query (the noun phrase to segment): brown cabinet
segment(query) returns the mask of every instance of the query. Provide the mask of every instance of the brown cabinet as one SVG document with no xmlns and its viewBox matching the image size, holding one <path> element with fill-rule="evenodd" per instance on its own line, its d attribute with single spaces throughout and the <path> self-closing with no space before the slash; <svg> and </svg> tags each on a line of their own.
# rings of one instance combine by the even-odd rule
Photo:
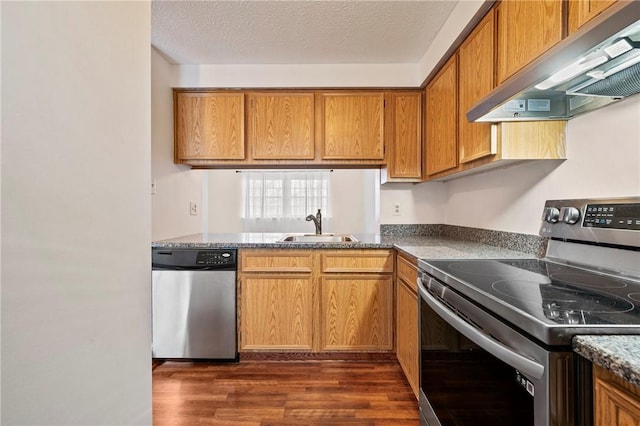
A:
<svg viewBox="0 0 640 426">
<path fill-rule="evenodd" d="M 398 253 L 396 265 L 396 350 L 397 358 L 417 399 L 419 388 L 419 336 L 418 325 L 419 321 L 418 312 L 417 277 L 417 259 Z"/>
<path fill-rule="evenodd" d="M 384 92 L 340 92 L 338 93 L 319 93 L 319 103 L 320 117 L 319 122 L 320 138 L 322 142 L 321 155 L 322 160 L 379 160 L 381 164 L 384 159 Z"/>
<path fill-rule="evenodd" d="M 568 13 L 568 28 L 570 35 L 582 27 L 583 25 L 591 20 L 605 10 L 610 6 L 619 0 L 569 0 L 568 4 L 569 8 Z"/>
<path fill-rule="evenodd" d="M 285 92 L 287 93 L 251 93 L 247 95 L 249 107 L 247 117 L 247 141 L 253 159 L 264 160 L 313 159 L 315 154 L 314 113 L 314 93 Z"/>
<path fill-rule="evenodd" d="M 594 426 L 640 426 L 640 389 L 610 372 L 599 366 L 594 365 Z"/>
<path fill-rule="evenodd" d="M 459 99 L 458 122 L 458 140 L 459 162 L 462 164 L 497 153 L 491 135 L 491 123 L 470 123 L 465 116 L 467 111 L 495 88 L 495 23 L 494 14 L 491 10 L 475 28 L 459 48 Z"/>
<path fill-rule="evenodd" d="M 389 250 L 341 250 L 323 252 L 321 256 L 320 313 L 321 311 L 320 330 L 321 351 L 393 351 L 393 252 Z"/>
<path fill-rule="evenodd" d="M 174 91 L 175 162 L 179 163 L 188 160 L 241 160 L 245 158 L 244 143 L 244 94 L 227 92 L 182 92 Z"/>
<path fill-rule="evenodd" d="M 393 351 L 393 250 L 278 250 L 246 249 L 240 251 L 239 332 L 239 348 L 240 352 L 261 351 L 291 352 L 372 351 Z"/>
<path fill-rule="evenodd" d="M 313 351 L 314 257 L 311 251 L 241 250 L 240 255 L 239 330 L 239 351 L 253 351 L 257 350 L 309 352 Z"/>
<path fill-rule="evenodd" d="M 458 164 L 457 157 L 457 115 L 458 87 L 457 54 L 454 54 L 444 65 L 435 76 L 427 85 L 426 90 L 425 142 L 426 151 L 425 156 L 426 172 L 427 176 L 455 168 Z"/>
<path fill-rule="evenodd" d="M 566 121 L 506 122 L 494 124 L 486 123 L 469 123 L 465 113 L 475 104 L 495 88 L 495 39 L 498 10 L 491 9 L 463 42 L 458 50 L 445 64 L 427 85 L 426 94 L 425 138 L 426 156 L 426 180 L 445 180 L 521 161 L 538 160 L 561 160 L 565 158 L 565 135 Z"/>
<path fill-rule="evenodd" d="M 414 182 L 421 182 L 422 172 L 422 91 L 413 91 L 412 92 L 386 93 L 385 120 L 386 130 L 385 143 L 387 150 L 386 167 L 383 171 L 384 181 L 389 182 L 397 181 Z"/>
<path fill-rule="evenodd" d="M 563 39 L 564 21 L 563 9 L 565 2 L 561 0 L 529 0 L 509 1 L 505 0 L 500 2 L 496 7 L 497 19 L 497 83 L 500 84 Z"/>
</svg>

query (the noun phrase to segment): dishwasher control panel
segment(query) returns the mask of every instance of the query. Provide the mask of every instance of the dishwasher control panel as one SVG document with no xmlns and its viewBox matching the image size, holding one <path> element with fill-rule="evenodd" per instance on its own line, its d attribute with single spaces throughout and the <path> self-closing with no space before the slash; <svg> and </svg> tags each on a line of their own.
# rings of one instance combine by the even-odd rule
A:
<svg viewBox="0 0 640 426">
<path fill-rule="evenodd" d="M 235 264 L 236 260 L 234 251 L 210 250 L 198 252 L 196 259 L 196 263 L 199 265 L 230 265 Z"/>
<path fill-rule="evenodd" d="M 211 270 L 216 269 L 235 270 L 237 263 L 237 249 L 216 248 L 206 249 L 199 248 L 195 249 L 191 248 L 152 248 L 152 268 L 155 270 L 161 269 L 178 270 Z"/>
</svg>

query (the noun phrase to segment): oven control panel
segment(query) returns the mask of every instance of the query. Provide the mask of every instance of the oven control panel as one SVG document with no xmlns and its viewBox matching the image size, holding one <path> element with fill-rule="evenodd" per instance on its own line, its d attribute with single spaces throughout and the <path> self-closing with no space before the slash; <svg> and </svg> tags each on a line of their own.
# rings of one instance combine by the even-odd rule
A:
<svg viewBox="0 0 640 426">
<path fill-rule="evenodd" d="M 640 203 L 632 203 L 628 204 L 587 204 L 582 225 L 585 227 L 623 229 L 630 230 L 640 230 Z"/>
<path fill-rule="evenodd" d="M 636 247 L 640 247 L 640 197 L 627 197 L 625 198 L 547 200 L 543 210 L 540 236 L 557 239 L 600 243 Z"/>
</svg>

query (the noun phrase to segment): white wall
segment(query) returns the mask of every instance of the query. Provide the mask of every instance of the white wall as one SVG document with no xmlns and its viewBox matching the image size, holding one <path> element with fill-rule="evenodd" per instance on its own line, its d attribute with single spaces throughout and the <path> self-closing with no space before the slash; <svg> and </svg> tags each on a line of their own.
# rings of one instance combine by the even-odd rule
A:
<svg viewBox="0 0 640 426">
<path fill-rule="evenodd" d="M 440 182 L 427 182 L 418 184 L 402 183 L 393 183 L 382 185 L 380 195 L 380 224 L 439 224 L 444 223 L 446 206 L 446 191 L 445 184 Z M 400 215 L 394 214 L 394 204 L 400 204 Z"/>
<path fill-rule="evenodd" d="M 174 147 L 172 87 L 178 86 L 179 75 L 178 67 L 169 63 L 157 50 L 151 48 L 151 66 L 152 162 L 152 179 L 155 183 L 155 193 L 152 197 L 152 239 L 157 240 L 203 232 L 203 171 L 193 170 L 188 166 L 173 164 Z M 195 202 L 201 207 L 198 216 L 190 215 L 190 202 Z"/>
<path fill-rule="evenodd" d="M 179 87 L 239 87 L 243 88 L 292 87 L 418 87 L 422 82 L 416 64 L 322 64 L 278 65 L 267 64 L 251 65 L 204 65 L 179 65 L 180 73 Z"/>
<path fill-rule="evenodd" d="M 1 313 L 2 349 L 2 425 L 118 425 L 151 424 L 150 299 L 150 57 L 150 3 L 142 2 L 2 2 L 2 162 L 1 166 L 2 198 L 2 306 Z"/>
<path fill-rule="evenodd" d="M 446 182 L 446 224 L 476 227 L 538 235 L 543 202 L 548 199 L 632 196 L 640 196 L 640 94 L 617 104 L 576 117 L 568 122 L 567 135 L 567 160 L 559 165 L 536 162 L 458 179 Z"/>
</svg>

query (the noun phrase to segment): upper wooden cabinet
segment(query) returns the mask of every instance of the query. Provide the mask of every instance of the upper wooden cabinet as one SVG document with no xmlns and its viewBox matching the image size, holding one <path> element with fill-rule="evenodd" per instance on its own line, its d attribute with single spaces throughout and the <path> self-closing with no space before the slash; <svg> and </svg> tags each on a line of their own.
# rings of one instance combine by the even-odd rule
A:
<svg viewBox="0 0 640 426">
<path fill-rule="evenodd" d="M 563 9 L 565 2 L 561 0 L 521 0 L 515 1 L 505 0 L 496 5 L 498 36 L 497 51 L 498 55 L 497 66 L 497 83 L 501 83 L 528 64 L 563 38 L 564 20 Z"/>
<path fill-rule="evenodd" d="M 426 174 L 431 175 L 457 167 L 457 113 L 458 87 L 457 54 L 454 54 L 445 64 L 428 84 L 426 88 L 425 144 L 426 151 L 425 156 Z"/>
<path fill-rule="evenodd" d="M 570 34 L 578 30 L 585 24 L 605 10 L 610 6 L 619 0 L 569 0 L 568 21 L 568 29 Z"/>
<path fill-rule="evenodd" d="M 323 93 L 319 95 L 320 115 L 320 126 L 322 145 L 321 156 L 322 160 L 380 160 L 381 163 L 384 158 L 384 92 L 378 92 L 365 93 L 361 92 L 342 92 L 340 93 Z"/>
<path fill-rule="evenodd" d="M 216 92 L 180 92 L 174 91 L 175 127 L 175 161 L 179 163 L 188 160 L 241 160 L 245 158 L 244 141 L 244 93 Z"/>
<path fill-rule="evenodd" d="M 251 152 L 252 158 L 276 160 L 289 159 L 313 159 L 315 154 L 314 131 L 314 93 L 248 93 L 247 98 L 248 102 L 247 139 Z"/>
<path fill-rule="evenodd" d="M 385 142 L 387 153 L 386 181 L 420 181 L 422 176 L 422 91 L 417 91 L 402 93 L 388 93 L 386 97 L 385 116 L 386 131 Z"/>
<path fill-rule="evenodd" d="M 490 123 L 475 123 L 467 121 L 466 112 L 495 88 L 495 23 L 494 14 L 491 10 L 475 28 L 459 48 L 459 98 L 458 127 L 459 163 L 465 163 L 485 157 L 495 153 L 495 147 L 492 143 Z"/>
</svg>

